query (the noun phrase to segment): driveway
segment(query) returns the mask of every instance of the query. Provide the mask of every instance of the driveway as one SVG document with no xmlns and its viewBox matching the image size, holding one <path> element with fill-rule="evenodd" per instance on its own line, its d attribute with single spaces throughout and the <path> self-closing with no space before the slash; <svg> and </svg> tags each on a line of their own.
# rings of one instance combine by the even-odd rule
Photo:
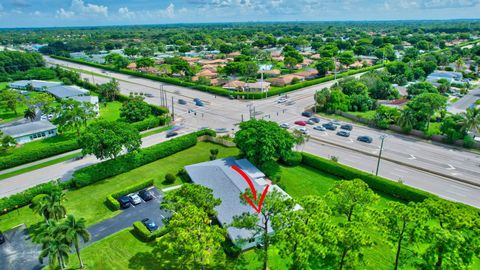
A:
<svg viewBox="0 0 480 270">
<path fill-rule="evenodd" d="M 454 113 L 458 113 L 465 112 L 467 108 L 468 108 L 473 105 L 476 101 L 476 100 L 480 99 L 480 88 L 476 88 L 476 89 L 471 90 L 463 97 L 447 108 L 449 112 Z"/>
<path fill-rule="evenodd" d="M 0 245 L 0 269 L 11 270 L 34 270 L 41 269 L 48 264 L 48 259 L 45 260 L 43 265 L 39 263 L 38 256 L 40 252 L 40 246 L 32 242 L 25 226 L 23 224 L 4 233 L 6 238 L 6 242 Z"/>
<path fill-rule="evenodd" d="M 132 206 L 124 210 L 119 214 L 109 219 L 87 228 L 91 235 L 91 240 L 87 243 L 82 245 L 82 248 L 124 229 L 132 226 L 133 222 L 148 218 L 154 221 L 160 227 L 164 225 L 162 221 L 163 218 L 170 215 L 159 208 L 163 196 L 163 192 L 155 188 L 150 189 L 155 198 L 147 202 L 142 200 L 142 203 L 136 206 Z M 45 260 L 43 265 L 39 263 L 38 258 L 40 251 L 40 246 L 32 242 L 24 224 L 4 233 L 6 237 L 6 242 L 0 246 L 0 270 L 34 270 L 41 269 L 48 264 L 48 260 Z"/>
</svg>

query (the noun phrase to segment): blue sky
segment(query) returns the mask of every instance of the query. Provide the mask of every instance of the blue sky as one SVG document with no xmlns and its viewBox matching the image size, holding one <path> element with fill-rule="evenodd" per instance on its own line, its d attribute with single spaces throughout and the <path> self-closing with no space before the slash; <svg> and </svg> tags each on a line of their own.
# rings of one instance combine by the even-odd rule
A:
<svg viewBox="0 0 480 270">
<path fill-rule="evenodd" d="M 0 27 L 84 26 L 98 25 L 180 23 L 203 22 L 271 21 L 296 21 L 355 20 L 394 20 L 480 18 L 480 0 L 0 0 Z"/>
</svg>

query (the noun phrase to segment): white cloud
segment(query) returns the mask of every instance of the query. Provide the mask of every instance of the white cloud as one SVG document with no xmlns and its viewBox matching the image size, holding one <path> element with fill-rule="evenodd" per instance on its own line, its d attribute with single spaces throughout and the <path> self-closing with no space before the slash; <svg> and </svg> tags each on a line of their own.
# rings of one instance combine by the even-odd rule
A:
<svg viewBox="0 0 480 270">
<path fill-rule="evenodd" d="M 65 10 L 66 9 L 61 8 L 60 9 L 56 11 L 56 17 L 61 18 L 70 18 L 74 16 L 75 14 L 74 12 Z"/>
<path fill-rule="evenodd" d="M 135 12 L 129 10 L 128 7 L 122 7 L 118 9 L 118 12 L 121 17 L 126 18 L 134 18 L 136 14 L 135 13 Z"/>
<path fill-rule="evenodd" d="M 158 11 L 158 13 L 161 17 L 170 18 L 174 18 L 175 16 L 175 5 L 172 3 L 170 3 L 165 9 L 161 10 Z"/>
<path fill-rule="evenodd" d="M 86 3 L 82 0 L 72 0 L 70 9 L 72 12 L 84 15 L 97 15 L 108 16 L 108 8 L 107 6 L 97 5 L 89 3 Z"/>
</svg>

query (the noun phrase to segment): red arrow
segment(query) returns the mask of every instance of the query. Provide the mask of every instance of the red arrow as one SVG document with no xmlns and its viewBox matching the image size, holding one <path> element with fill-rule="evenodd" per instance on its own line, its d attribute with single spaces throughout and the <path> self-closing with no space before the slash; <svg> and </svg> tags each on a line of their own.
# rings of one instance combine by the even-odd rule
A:
<svg viewBox="0 0 480 270">
<path fill-rule="evenodd" d="M 258 213 L 260 213 L 263 202 L 266 195 L 268 191 L 269 185 L 267 184 L 263 192 L 257 207 L 253 201 L 245 194 L 243 194 L 243 195 L 246 200 L 252 207 Z M 256 190 L 251 180 L 245 172 L 233 164 L 231 167 L 237 172 L 245 179 L 251 190 L 255 201 L 257 200 L 256 191 Z"/>
</svg>

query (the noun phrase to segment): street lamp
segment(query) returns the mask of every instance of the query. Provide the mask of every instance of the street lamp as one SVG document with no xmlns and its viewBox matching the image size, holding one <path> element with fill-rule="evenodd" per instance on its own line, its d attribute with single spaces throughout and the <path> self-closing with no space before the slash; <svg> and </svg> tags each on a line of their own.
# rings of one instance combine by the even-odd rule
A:
<svg viewBox="0 0 480 270">
<path fill-rule="evenodd" d="M 382 153 L 383 149 L 383 147 L 384 141 L 387 136 L 386 134 L 382 134 L 380 137 L 381 141 L 381 145 L 380 147 L 378 159 L 377 164 L 376 172 L 376 176 L 378 176 L 379 167 Z"/>
</svg>

